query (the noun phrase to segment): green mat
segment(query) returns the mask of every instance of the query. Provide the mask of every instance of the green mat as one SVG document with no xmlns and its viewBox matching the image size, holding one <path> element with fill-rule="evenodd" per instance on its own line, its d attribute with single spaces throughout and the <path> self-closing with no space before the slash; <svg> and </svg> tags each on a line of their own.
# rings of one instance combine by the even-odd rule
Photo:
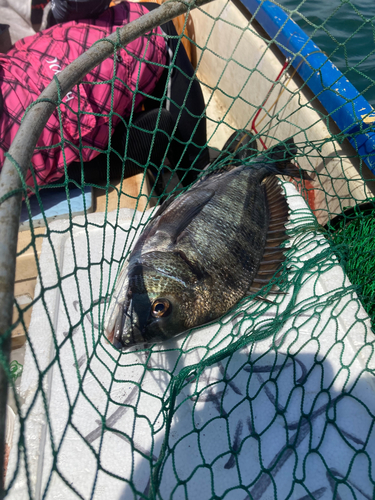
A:
<svg viewBox="0 0 375 500">
<path fill-rule="evenodd" d="M 343 215 L 335 220 L 331 221 L 330 225 L 334 230 L 332 234 L 333 243 L 337 246 L 338 255 L 350 280 L 358 286 L 357 292 L 362 304 L 372 320 L 372 325 L 375 325 L 375 230 L 374 201 L 344 211 Z"/>
<path fill-rule="evenodd" d="M 34 234 L 29 246 L 35 250 L 38 238 L 43 240 L 42 254 L 38 260 L 38 282 L 33 302 L 23 309 L 17 304 L 18 318 L 6 333 L 7 338 L 19 323 L 23 324 L 27 310 L 33 308 L 21 384 L 17 391 L 8 368 L 10 390 L 14 392 L 17 412 L 6 480 L 7 498 L 158 499 L 371 499 L 375 490 L 375 449 L 374 332 L 371 322 L 374 312 L 373 269 L 363 281 L 357 279 L 373 258 L 374 218 L 355 214 L 351 223 L 338 227 L 328 223 L 344 210 L 374 199 L 368 181 L 374 178 L 367 165 L 348 140 L 359 137 L 359 130 L 342 132 L 297 73 L 297 58 L 285 62 L 285 58 L 250 15 L 241 14 L 233 3 L 217 0 L 192 12 L 198 60 L 196 74 L 204 93 L 208 125 L 207 144 L 219 150 L 234 130 L 250 129 L 257 134 L 258 150 L 293 136 L 298 149 L 295 161 L 312 174 L 313 182 L 293 185 L 286 179 L 281 181 L 291 210 L 286 260 L 278 281 L 286 293 L 265 301 L 246 298 L 220 320 L 189 332 L 173 341 L 123 353 L 114 349 L 102 334 L 105 314 L 120 267 L 156 208 L 139 211 L 121 208 L 48 223 L 45 235 Z M 125 197 L 126 178 L 118 187 L 92 185 L 108 195 L 114 189 Z M 3 340 L 1 364 L 7 367 Z M 329 16 L 337 15 L 333 5 Z M 343 74 L 351 70 L 347 62 Z M 13 192 L 0 203 L 17 194 Z"/>
</svg>

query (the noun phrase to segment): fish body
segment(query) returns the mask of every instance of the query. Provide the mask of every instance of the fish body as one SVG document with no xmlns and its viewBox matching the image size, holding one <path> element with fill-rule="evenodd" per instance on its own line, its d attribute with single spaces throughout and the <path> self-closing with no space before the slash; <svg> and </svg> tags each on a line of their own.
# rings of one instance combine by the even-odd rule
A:
<svg viewBox="0 0 375 500">
<path fill-rule="evenodd" d="M 209 174 L 180 196 L 167 200 L 149 222 L 124 265 L 121 271 L 106 318 L 106 334 L 116 347 L 123 349 L 136 345 L 164 341 L 196 326 L 206 324 L 223 315 L 241 299 L 267 283 L 279 268 L 284 258 L 283 251 L 280 246 L 287 238 L 285 227 L 288 217 L 288 206 L 274 173 L 309 178 L 308 174 L 291 164 L 289 160 L 296 150 L 293 140 L 288 140 L 285 145 L 276 146 L 266 155 L 261 155 L 248 164 L 230 168 L 226 167 Z"/>
</svg>

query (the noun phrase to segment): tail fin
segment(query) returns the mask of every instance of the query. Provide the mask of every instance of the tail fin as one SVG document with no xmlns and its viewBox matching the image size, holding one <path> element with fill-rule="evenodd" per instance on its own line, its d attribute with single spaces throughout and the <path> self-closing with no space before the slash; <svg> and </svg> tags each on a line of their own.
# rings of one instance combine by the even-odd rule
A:
<svg viewBox="0 0 375 500">
<path fill-rule="evenodd" d="M 260 159 L 262 163 L 269 171 L 271 174 L 287 175 L 286 176 L 302 178 L 311 181 L 312 179 L 308 173 L 304 170 L 291 163 L 291 161 L 297 153 L 298 149 L 294 142 L 293 136 L 280 144 L 276 145 L 262 153 L 261 157 L 258 157 L 256 161 L 258 163 Z"/>
</svg>

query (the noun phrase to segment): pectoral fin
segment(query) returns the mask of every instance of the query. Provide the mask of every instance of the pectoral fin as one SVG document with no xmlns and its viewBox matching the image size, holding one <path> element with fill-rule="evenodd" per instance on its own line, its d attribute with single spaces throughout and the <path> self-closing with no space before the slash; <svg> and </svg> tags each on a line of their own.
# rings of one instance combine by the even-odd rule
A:
<svg viewBox="0 0 375 500">
<path fill-rule="evenodd" d="M 191 191 L 177 199 L 173 209 L 168 210 L 161 215 L 159 224 L 163 226 L 163 231 L 168 233 L 173 243 L 175 243 L 180 235 L 201 211 L 214 195 L 216 191 L 210 190 L 191 190 Z"/>
<path fill-rule="evenodd" d="M 144 246 L 154 235 L 158 235 L 159 228 L 163 236 L 164 245 L 175 244 L 179 236 L 199 213 L 215 194 L 215 190 L 203 190 L 191 190 L 187 193 L 180 195 L 177 199 L 174 194 L 164 202 L 159 208 L 155 214 L 150 220 L 146 228 L 138 240 L 133 250 L 135 252 L 144 250 Z"/>
<path fill-rule="evenodd" d="M 150 222 L 156 219 L 164 213 L 168 207 L 169 207 L 176 197 L 178 193 L 176 192 L 175 192 L 169 196 L 159 207 L 155 214 L 151 217 L 149 222 Z"/>
</svg>

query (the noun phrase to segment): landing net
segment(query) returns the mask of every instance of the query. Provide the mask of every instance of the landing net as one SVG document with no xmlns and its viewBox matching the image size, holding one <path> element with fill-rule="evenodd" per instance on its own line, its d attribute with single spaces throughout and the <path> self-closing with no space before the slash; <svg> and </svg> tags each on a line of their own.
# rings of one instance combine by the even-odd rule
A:
<svg viewBox="0 0 375 500">
<path fill-rule="evenodd" d="M 209 145 L 211 158 L 217 156 L 232 133 L 247 130 L 255 136 L 258 152 L 292 136 L 299 150 L 294 161 L 312 174 L 313 182 L 281 180 L 291 210 L 287 258 L 278 281 L 285 295 L 271 296 L 270 302 L 247 297 L 216 323 L 193 330 L 171 342 L 120 353 L 109 344 L 103 334 L 104 317 L 120 267 L 161 200 L 172 193 L 185 190 L 184 175 L 190 171 L 202 175 L 194 161 L 188 168 L 168 160 L 168 149 L 161 164 L 152 164 L 152 151 L 159 142 L 152 139 L 145 165 L 132 158 L 141 192 L 131 193 L 125 166 L 130 150 L 120 153 L 120 176 L 115 182 L 110 178 L 114 144 L 110 139 L 103 160 L 104 182 L 87 181 L 84 169 L 72 179 L 68 164 L 63 177 L 52 186 L 38 186 L 35 173 L 31 189 L 22 178 L 25 216 L 23 224 L 29 224 L 29 237 L 18 249 L 17 258 L 33 253 L 37 267 L 37 284 L 32 299 L 26 305 L 16 300 L 13 324 L 3 336 L 1 362 L 8 376 L 15 419 L 5 487 L 9 498 L 53 498 L 262 499 L 371 499 L 375 492 L 374 292 L 375 264 L 373 174 L 370 169 L 372 149 L 364 157 L 358 151 L 361 136 L 372 133 L 372 114 L 365 112 L 349 130 L 338 129 L 336 109 L 327 111 L 309 87 L 297 71 L 307 62 L 314 73 L 326 74 L 323 67 L 315 69 L 302 49 L 296 53 L 269 35 L 255 19 L 267 1 L 249 13 L 230 2 L 218 0 L 189 12 L 174 43 L 185 43 L 193 53 L 194 79 L 200 83 L 205 101 L 207 142 L 196 146 L 197 156 Z M 374 21 L 349 1 L 332 5 L 328 20 L 308 20 L 311 34 L 324 31 L 334 44 L 333 56 L 352 41 L 333 38 L 326 26 L 346 8 L 357 18 L 356 35 L 369 26 L 375 31 Z M 4 353 L 6 340 L 20 330 L 27 336 L 22 376 L 13 376 Z M 343 57 L 340 68 L 345 78 L 355 72 L 366 80 L 360 98 L 373 92 L 375 81 L 362 71 L 366 60 L 353 62 Z M 61 189 L 69 214 L 62 220 L 49 218 L 45 193 Z M 162 122 L 169 85 L 153 100 L 157 118 L 154 139 Z M 128 136 L 137 125 L 134 106 L 122 124 Z M 281 11 L 296 22 L 305 20 L 302 3 L 295 9 Z M 73 187 L 83 198 L 83 213 L 77 216 L 72 197 Z M 63 130 L 63 116 L 69 104 L 60 95 L 56 112 Z M 233 161 L 234 151 L 228 148 L 228 156 L 218 158 L 212 169 Z M 37 199 L 44 228 L 32 216 L 32 202 Z M 105 86 L 126 85 L 117 76 L 115 63 L 113 77 Z M 118 41 L 112 44 L 115 62 L 124 50 Z M 183 105 L 174 129 L 167 134 L 170 144 L 182 119 Z M 60 143 L 49 147 L 65 149 L 71 139 L 62 134 Z M 336 82 L 326 87 L 322 76 L 323 91 L 337 93 Z M 80 100 L 77 115 L 80 120 L 88 114 Z M 77 85 L 82 96 L 95 82 Z M 168 76 L 180 70 L 171 57 Z M 92 196 L 101 201 L 101 209 L 93 212 Z M 111 93 L 110 121 L 117 114 Z M 179 139 L 186 153 L 192 142 Z M 368 57 L 373 57 L 373 48 L 369 40 Z M 12 191 L 1 203 L 18 194 Z M 140 54 L 138 64 L 147 64 Z"/>
</svg>

